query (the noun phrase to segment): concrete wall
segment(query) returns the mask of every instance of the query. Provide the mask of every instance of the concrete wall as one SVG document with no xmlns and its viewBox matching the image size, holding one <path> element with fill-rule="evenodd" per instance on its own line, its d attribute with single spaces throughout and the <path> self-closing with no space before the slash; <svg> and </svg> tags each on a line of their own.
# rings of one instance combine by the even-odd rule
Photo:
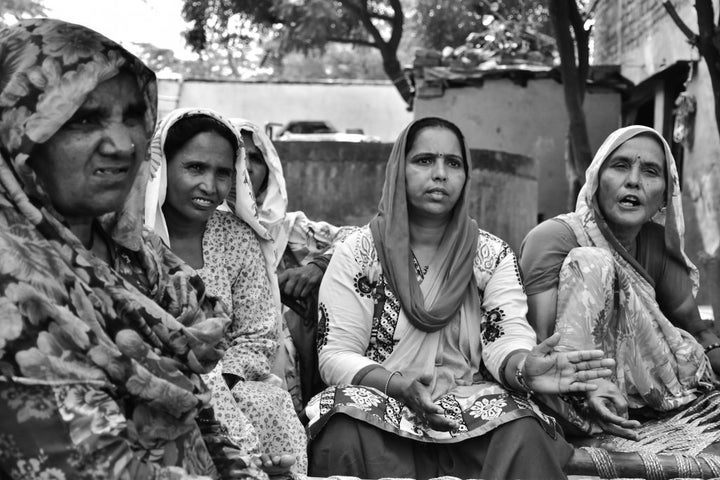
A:
<svg viewBox="0 0 720 480">
<path fill-rule="evenodd" d="M 291 120 L 329 120 L 340 132 L 350 128 L 362 128 L 366 134 L 378 136 L 384 141 L 391 142 L 412 119 L 412 113 L 407 111 L 405 103 L 391 83 L 297 83 L 243 82 L 237 81 L 219 82 L 192 80 L 160 80 L 160 115 L 164 114 L 176 107 L 205 107 L 217 110 L 225 116 L 246 118 L 260 125 L 271 122 L 284 124 Z"/>
<path fill-rule="evenodd" d="M 537 160 L 539 193 L 536 201 L 539 213 L 546 219 L 567 211 L 568 199 L 568 188 L 565 175 L 564 148 L 568 122 L 561 84 L 549 78 L 529 80 L 525 87 L 517 84 L 508 79 L 485 79 L 483 86 L 473 86 L 446 89 L 442 96 L 434 98 L 417 98 L 415 102 L 415 117 L 442 116 L 458 124 L 466 136 L 471 147 L 503 151 L 528 156 Z M 592 149 L 596 149 L 611 131 L 619 126 L 621 107 L 621 95 L 613 90 L 589 91 L 585 101 L 585 110 Z M 510 184 L 496 188 L 511 188 Z"/>
<path fill-rule="evenodd" d="M 714 111 L 715 102 L 706 63 L 689 44 L 659 2 L 652 0 L 617 0 L 599 3 L 596 11 L 595 40 L 595 51 L 599 61 L 621 64 L 623 74 L 635 82 L 643 82 L 677 61 L 694 61 L 694 74 L 687 87 L 687 91 L 696 97 L 697 109 L 694 121 L 694 142 L 684 145 L 683 195 L 686 229 L 685 241 L 687 254 L 700 269 L 701 286 L 698 298 L 700 303 L 714 303 L 715 317 L 720 319 L 720 272 L 718 268 L 720 240 L 720 141 Z M 696 11 L 692 0 L 677 0 L 672 2 L 681 17 L 693 31 L 698 32 Z M 662 131 L 664 121 L 672 121 L 656 114 L 668 101 L 671 106 L 675 98 L 666 98 L 660 89 L 656 103 L 655 128 Z M 719 2 L 715 0 L 714 5 L 717 13 Z"/>
<path fill-rule="evenodd" d="M 310 218 L 327 221 L 340 225 L 364 225 L 375 215 L 382 191 L 385 173 L 385 164 L 392 148 L 392 144 L 363 144 L 336 142 L 276 142 L 276 147 L 282 160 L 289 198 L 289 210 L 303 210 Z M 535 223 L 536 215 L 537 183 L 535 161 L 527 157 L 500 152 L 481 150 L 472 150 L 473 159 L 471 215 L 477 220 L 480 227 L 506 240 L 513 248 L 518 249 L 524 235 Z"/>
</svg>

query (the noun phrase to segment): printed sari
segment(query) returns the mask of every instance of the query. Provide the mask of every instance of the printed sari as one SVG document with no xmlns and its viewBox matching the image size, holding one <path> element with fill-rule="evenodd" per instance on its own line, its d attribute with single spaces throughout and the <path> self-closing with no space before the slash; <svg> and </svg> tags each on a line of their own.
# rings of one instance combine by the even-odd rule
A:
<svg viewBox="0 0 720 480">
<path fill-rule="evenodd" d="M 112 259 L 109 265 L 85 248 L 53 205 L 27 161 L 37 145 L 47 141 L 69 120 L 97 85 L 125 71 L 133 75 L 142 94 L 144 112 L 143 128 L 149 139 L 155 122 L 156 88 L 155 75 L 122 47 L 87 28 L 55 20 L 26 20 L 0 31 L 0 316 L 0 409 L 0 470 L 12 478 L 214 478 L 245 465 L 236 446 L 221 432 L 209 406 L 210 394 L 200 375 L 211 371 L 224 352 L 224 332 L 229 320 L 216 300 L 206 296 L 202 281 L 153 234 L 142 229 L 142 195 L 131 195 L 121 209 L 96 219 L 97 229 L 106 241 Z M 147 180 L 148 162 L 143 162 L 131 189 L 142 193 Z"/>
</svg>

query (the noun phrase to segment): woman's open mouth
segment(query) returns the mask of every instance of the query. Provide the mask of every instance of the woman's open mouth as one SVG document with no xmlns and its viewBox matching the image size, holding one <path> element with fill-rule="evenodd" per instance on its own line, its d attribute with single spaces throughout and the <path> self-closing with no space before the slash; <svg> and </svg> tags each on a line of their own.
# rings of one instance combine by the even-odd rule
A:
<svg viewBox="0 0 720 480">
<path fill-rule="evenodd" d="M 210 208 L 215 206 L 215 202 L 206 198 L 202 197 L 193 197 L 192 200 L 193 205 L 199 208 L 204 209 Z"/>
<path fill-rule="evenodd" d="M 627 195 L 623 197 L 622 197 L 618 203 L 623 207 L 632 208 L 642 205 L 642 203 L 638 197 L 634 195 Z"/>
</svg>

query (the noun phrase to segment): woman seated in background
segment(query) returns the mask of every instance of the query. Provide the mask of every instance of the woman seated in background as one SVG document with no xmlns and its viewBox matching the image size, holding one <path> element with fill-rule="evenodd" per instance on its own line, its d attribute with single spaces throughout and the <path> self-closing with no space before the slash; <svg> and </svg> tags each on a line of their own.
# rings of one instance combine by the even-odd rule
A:
<svg viewBox="0 0 720 480">
<path fill-rule="evenodd" d="M 142 231 L 142 195 L 128 195 L 145 189 L 149 165 L 145 158 L 156 115 L 156 82 L 154 74 L 121 46 L 84 27 L 50 19 L 25 20 L 0 32 L 0 355 L 0 477 L 17 479 L 62 478 L 244 478 L 251 474 L 239 454 L 244 453 L 221 432 L 209 406 L 210 394 L 200 375 L 212 370 L 224 351 L 224 330 L 230 321 L 214 299 L 206 297 L 201 279 L 153 234 Z"/>
<path fill-rule="evenodd" d="M 355 227 L 336 227 L 326 222 L 309 220 L 302 211 L 286 212 L 288 201 L 281 161 L 271 140 L 259 126 L 247 120 L 233 118 L 233 124 L 241 131 L 247 158 L 247 167 L 257 205 L 257 214 L 261 223 L 268 231 L 273 239 L 278 256 L 276 266 L 282 302 L 291 309 L 284 312 L 284 319 L 288 330 L 284 336 L 284 348 L 276 371 L 285 378 L 297 411 L 301 411 L 312 396 L 324 387 L 317 372 L 317 352 L 315 346 L 317 327 L 317 291 L 332 253 L 332 246 L 353 231 Z M 238 193 L 238 204 L 244 204 L 249 201 Z"/>
<path fill-rule="evenodd" d="M 426 118 L 413 122 L 398 138 L 389 159 L 378 216 L 337 247 L 319 290 L 319 357 L 321 377 L 331 386 L 311 400 L 307 408 L 311 476 L 350 475 L 363 478 L 402 477 L 422 479 L 448 475 L 463 478 L 563 478 L 563 467 L 573 455 L 573 448 L 565 442 L 553 419 L 542 414 L 528 396 L 528 392 L 563 393 L 596 388 L 586 381 L 611 374 L 612 360 L 601 359 L 601 350 L 554 353 L 555 336 L 536 346 L 536 335 L 525 319 L 526 301 L 514 254 L 505 242 L 479 228 L 469 215 L 471 163 L 464 137 L 455 125 L 440 118 Z"/>
<path fill-rule="evenodd" d="M 655 130 L 641 126 L 630 126 L 613 132 L 599 149 L 586 174 L 586 182 L 579 195 L 575 212 L 551 219 L 539 225 L 528 234 L 521 249 L 520 264 L 528 296 L 529 319 L 541 340 L 555 333 L 561 334 L 560 349 L 601 348 L 618 363 L 613 379 L 592 380 L 599 388 L 587 392 L 583 400 L 589 407 L 589 415 L 582 415 L 567 402 L 550 402 L 552 407 L 586 434 L 598 428 L 632 439 L 638 422 L 628 419 L 628 409 L 647 407 L 659 411 L 668 411 L 688 404 L 709 386 L 720 366 L 720 340 L 701 319 L 694 297 L 698 279 L 697 271 L 683 251 L 684 224 L 677 170 L 667 143 Z"/>
<path fill-rule="evenodd" d="M 295 459 L 291 471 L 305 474 L 307 463 L 305 433 L 295 413 L 289 393 L 281 388 L 282 382 L 270 372 L 277 352 L 280 329 L 279 294 L 272 294 L 277 288 L 273 247 L 267 231 L 254 214 L 254 200 L 247 175 L 240 135 L 232 124 L 214 111 L 206 109 L 179 109 L 170 113 L 158 126 L 151 144 L 152 180 L 147 184 L 145 222 L 158 233 L 174 252 L 196 270 L 205 283 L 208 292 L 220 298 L 231 311 L 231 324 L 226 333 L 230 343 L 221 363 L 207 378 L 216 400 L 214 404 L 218 417 L 234 435 L 242 438 L 250 451 L 289 454 Z M 216 210 L 225 200 L 234 181 L 238 194 L 234 212 Z M 290 466 L 284 459 L 277 469 Z"/>
</svg>

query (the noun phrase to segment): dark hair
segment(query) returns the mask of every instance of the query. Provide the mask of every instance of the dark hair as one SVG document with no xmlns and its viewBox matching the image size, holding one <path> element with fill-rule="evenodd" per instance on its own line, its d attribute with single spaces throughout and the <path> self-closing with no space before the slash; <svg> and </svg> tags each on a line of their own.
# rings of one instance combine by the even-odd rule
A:
<svg viewBox="0 0 720 480">
<path fill-rule="evenodd" d="M 466 157 L 466 148 L 464 136 L 458 127 L 453 123 L 445 119 L 438 117 L 425 117 L 414 122 L 408 132 L 405 147 L 405 156 L 410 151 L 419 132 L 426 128 L 443 128 L 449 130 L 455 134 L 460 144 L 462 156 L 467 171 L 468 165 L 468 160 Z"/>
<path fill-rule="evenodd" d="M 189 141 L 199 133 L 210 132 L 217 133 L 228 141 L 232 147 L 233 151 L 233 156 L 236 157 L 239 149 L 239 144 L 237 136 L 229 127 L 218 120 L 207 115 L 200 114 L 185 117 L 180 119 L 169 128 L 163 148 L 166 159 L 170 161 L 181 148 Z"/>
</svg>

